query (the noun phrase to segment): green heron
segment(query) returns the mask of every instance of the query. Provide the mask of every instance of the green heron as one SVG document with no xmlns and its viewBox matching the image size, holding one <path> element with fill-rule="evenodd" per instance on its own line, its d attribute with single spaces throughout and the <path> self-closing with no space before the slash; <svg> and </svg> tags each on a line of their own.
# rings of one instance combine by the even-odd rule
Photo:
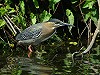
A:
<svg viewBox="0 0 100 75">
<path fill-rule="evenodd" d="M 32 53 L 31 46 L 32 45 L 36 45 L 48 39 L 55 33 L 57 28 L 63 26 L 73 26 L 67 23 L 65 23 L 57 19 L 52 19 L 50 20 L 42 23 L 38 23 L 31 26 L 27 28 L 16 36 L 16 40 L 18 40 L 18 43 L 16 44 L 21 45 L 30 45 L 28 48 Z"/>
</svg>

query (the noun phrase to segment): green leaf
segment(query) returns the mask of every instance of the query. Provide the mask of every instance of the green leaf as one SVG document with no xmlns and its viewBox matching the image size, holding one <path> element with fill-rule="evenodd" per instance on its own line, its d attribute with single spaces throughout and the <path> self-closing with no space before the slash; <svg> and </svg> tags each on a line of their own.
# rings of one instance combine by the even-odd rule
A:
<svg viewBox="0 0 100 75">
<path fill-rule="evenodd" d="M 59 2 L 61 0 L 52 0 L 54 3 L 55 4 Z"/>
<path fill-rule="evenodd" d="M 96 1 L 94 0 L 87 0 L 83 6 L 83 8 L 87 8 L 92 9 L 93 6 Z"/>
<path fill-rule="evenodd" d="M 4 26 L 5 24 L 5 20 L 4 22 L 1 18 L 0 21 L 0 27 Z"/>
<path fill-rule="evenodd" d="M 21 12 L 20 11 L 17 17 L 16 15 L 16 19 L 19 25 L 20 23 L 22 27 L 24 30 L 26 27 L 26 21 L 24 17 L 23 17 Z"/>
<path fill-rule="evenodd" d="M 91 13 L 90 12 L 86 14 L 84 18 L 85 23 L 91 16 Z"/>
<path fill-rule="evenodd" d="M 70 11 L 72 10 L 67 9 L 66 12 L 66 14 L 68 18 L 68 23 L 72 24 L 73 26 L 74 22 L 74 17 L 72 12 Z"/>
<path fill-rule="evenodd" d="M 5 8 L 1 7 L 0 10 L 0 16 L 4 15 L 7 11 Z"/>
<path fill-rule="evenodd" d="M 25 15 L 25 6 L 24 1 L 20 1 L 20 6 L 22 14 Z"/>
<path fill-rule="evenodd" d="M 69 42 L 69 44 L 73 45 L 77 45 L 79 43 L 75 42 Z"/>
<path fill-rule="evenodd" d="M 78 1 L 73 0 L 72 0 L 72 4 L 74 4 Z"/>
<path fill-rule="evenodd" d="M 40 20 L 41 22 L 48 21 L 52 15 L 46 11 L 44 10 L 40 15 Z"/>
<path fill-rule="evenodd" d="M 36 8 L 39 8 L 39 5 L 37 0 L 33 0 L 34 4 Z"/>
<path fill-rule="evenodd" d="M 31 12 L 30 17 L 33 25 L 34 24 L 36 23 L 36 16 L 32 13 Z"/>
<path fill-rule="evenodd" d="M 60 3 L 60 0 L 49 0 L 49 6 L 54 12 L 55 8 L 55 3 L 56 5 L 59 1 Z"/>
<path fill-rule="evenodd" d="M 9 13 L 14 13 L 15 11 L 13 8 L 10 12 L 9 10 Z"/>
<path fill-rule="evenodd" d="M 91 18 L 94 22 L 95 25 L 97 25 L 98 19 L 95 17 L 91 16 Z"/>
<path fill-rule="evenodd" d="M 88 19 L 92 19 L 93 22 L 94 20 L 94 24 L 97 25 L 97 21 L 98 19 L 97 14 L 97 10 L 95 10 L 97 9 L 93 10 L 89 12 L 86 14 L 85 15 L 84 19 L 85 23 Z"/>
</svg>

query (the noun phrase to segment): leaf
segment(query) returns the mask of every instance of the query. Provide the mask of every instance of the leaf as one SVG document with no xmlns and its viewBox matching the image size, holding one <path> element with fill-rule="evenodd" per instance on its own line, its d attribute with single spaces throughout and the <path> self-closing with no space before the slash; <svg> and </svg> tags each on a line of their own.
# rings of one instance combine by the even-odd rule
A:
<svg viewBox="0 0 100 75">
<path fill-rule="evenodd" d="M 14 13 L 15 11 L 13 8 L 10 12 L 9 10 L 9 13 Z"/>
<path fill-rule="evenodd" d="M 68 23 L 72 25 L 74 24 L 74 17 L 72 12 L 70 11 L 72 10 L 67 9 L 66 11 L 66 15 L 68 18 Z M 71 34 L 72 35 L 71 31 L 72 27 L 68 27 L 69 29 L 69 31 Z"/>
<path fill-rule="evenodd" d="M 98 21 L 97 14 L 97 10 L 93 10 L 89 12 L 85 15 L 84 19 L 85 23 L 89 18 L 93 20 L 91 21 L 94 21 L 94 24 L 97 25 L 97 19 Z"/>
<path fill-rule="evenodd" d="M 34 4 L 36 8 L 39 8 L 39 5 L 37 0 L 33 0 Z"/>
<path fill-rule="evenodd" d="M 24 1 L 20 1 L 20 6 L 22 14 L 25 15 L 25 6 Z"/>
<path fill-rule="evenodd" d="M 69 44 L 73 45 L 77 45 L 79 43 L 75 42 L 69 42 Z"/>
<path fill-rule="evenodd" d="M 4 26 L 6 24 L 5 21 L 4 22 L 1 18 L 0 21 L 0 27 Z"/>
<path fill-rule="evenodd" d="M 95 25 L 97 25 L 98 19 L 97 21 L 97 17 L 95 17 L 91 16 L 91 18 L 94 22 Z"/>
<path fill-rule="evenodd" d="M 0 16 L 4 15 L 7 11 L 5 8 L 1 7 L 0 10 Z"/>
<path fill-rule="evenodd" d="M 48 21 L 52 15 L 46 11 L 45 10 L 40 14 L 40 18 L 41 20 L 40 19 L 41 22 Z"/>
<path fill-rule="evenodd" d="M 49 6 L 54 12 L 55 8 L 55 3 L 56 5 L 59 1 L 60 3 L 60 0 L 49 0 Z"/>
<path fill-rule="evenodd" d="M 87 0 L 83 6 L 83 8 L 87 8 L 92 9 L 93 6 L 96 1 L 95 0 L 91 1 L 92 0 Z"/>
<path fill-rule="evenodd" d="M 19 24 L 21 24 L 22 28 L 25 29 L 26 27 L 26 21 L 24 17 L 23 17 L 21 12 L 19 12 L 19 14 L 16 18 Z"/>
<path fill-rule="evenodd" d="M 34 24 L 36 23 L 36 16 L 32 13 L 31 12 L 30 17 L 33 25 Z"/>
<path fill-rule="evenodd" d="M 55 4 L 59 2 L 61 0 L 52 0 L 54 3 Z"/>
<path fill-rule="evenodd" d="M 72 4 L 74 4 L 78 1 L 73 0 L 75 1 L 72 1 Z"/>
<path fill-rule="evenodd" d="M 86 14 L 84 18 L 85 23 L 91 16 L 91 13 L 90 12 Z"/>
<path fill-rule="evenodd" d="M 68 23 L 72 24 L 73 26 L 74 22 L 74 17 L 72 12 L 70 11 L 72 10 L 67 9 L 66 12 L 66 14 L 68 18 Z"/>
</svg>

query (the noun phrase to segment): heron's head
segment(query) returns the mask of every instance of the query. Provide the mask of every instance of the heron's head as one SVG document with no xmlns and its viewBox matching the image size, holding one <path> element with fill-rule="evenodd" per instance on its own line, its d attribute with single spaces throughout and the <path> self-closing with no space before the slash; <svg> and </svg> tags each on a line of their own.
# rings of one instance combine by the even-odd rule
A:
<svg viewBox="0 0 100 75">
<path fill-rule="evenodd" d="M 59 28 L 57 27 L 66 26 L 71 26 L 75 27 L 73 25 L 66 23 L 63 22 L 58 19 L 52 19 L 47 22 L 53 22 L 55 26 L 55 27 Z"/>
</svg>

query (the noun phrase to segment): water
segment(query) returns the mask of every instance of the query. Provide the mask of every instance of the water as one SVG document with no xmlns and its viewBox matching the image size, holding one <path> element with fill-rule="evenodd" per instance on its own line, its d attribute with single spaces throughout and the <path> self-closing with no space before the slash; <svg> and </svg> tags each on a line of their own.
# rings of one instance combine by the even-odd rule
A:
<svg viewBox="0 0 100 75">
<path fill-rule="evenodd" d="M 17 48 L 17 50 L 12 49 L 8 49 L 5 51 L 6 50 L 1 50 L 0 55 L 0 75 L 100 75 L 100 45 L 93 46 L 95 47 L 90 51 L 92 52 L 84 56 L 82 60 L 75 60 L 73 63 L 72 58 L 72 53 L 81 48 L 78 48 L 73 45 L 65 46 L 67 45 L 53 46 L 47 46 L 41 45 L 37 47 L 36 46 L 36 51 L 35 51 L 29 55 L 31 56 L 29 58 L 28 55 L 28 50 L 24 50 L 24 48 L 22 51 L 22 48 Z"/>
</svg>

